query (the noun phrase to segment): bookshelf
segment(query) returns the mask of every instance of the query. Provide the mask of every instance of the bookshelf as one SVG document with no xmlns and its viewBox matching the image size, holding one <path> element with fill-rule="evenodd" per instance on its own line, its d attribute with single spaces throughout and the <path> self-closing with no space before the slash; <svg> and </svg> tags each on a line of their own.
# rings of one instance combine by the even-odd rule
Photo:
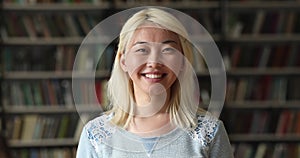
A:
<svg viewBox="0 0 300 158">
<path fill-rule="evenodd" d="M 1 117 L 5 115 L 5 131 L 13 157 L 22 157 L 26 158 L 33 157 L 61 157 L 68 158 L 75 157 L 79 136 L 83 125 L 79 119 L 78 112 L 86 117 L 91 117 L 96 116 L 102 111 L 98 106 L 86 103 L 83 97 L 83 104 L 75 107 L 72 97 L 71 87 L 72 75 L 83 80 L 88 73 L 72 73 L 73 64 L 77 49 L 87 33 L 91 29 L 106 16 L 108 10 L 111 2 L 106 1 L 74 3 L 60 2 L 36 2 L 33 4 L 26 2 L 4 1 L 1 9 L 4 18 L 5 24 L 1 26 L 1 45 L 5 47 L 1 51 L 1 78 L 1 110 L 4 109 L 5 113 Z M 99 71 L 95 74 L 98 79 L 96 84 L 101 85 L 103 80 L 109 76 L 109 71 Z M 82 82 L 82 87 L 87 88 L 91 86 Z M 10 19 L 22 19 L 17 22 Z M 86 24 L 81 20 L 90 21 Z M 74 28 L 74 26 L 80 26 L 80 28 Z M 16 30 L 16 26 L 21 26 L 17 29 Z"/>
<path fill-rule="evenodd" d="M 20 139 L 9 139 L 10 146 L 15 154 L 19 153 L 25 157 L 33 157 L 37 154 L 44 155 L 66 155 L 62 157 L 74 157 L 78 140 L 75 129 L 73 133 L 59 138 L 55 136 L 47 136 L 26 140 L 21 139 L 22 128 L 19 121 L 28 116 L 33 116 L 36 121 L 52 122 L 52 126 L 60 124 L 54 117 L 75 117 L 77 110 L 84 113 L 100 112 L 98 107 L 83 105 L 81 109 L 75 109 L 72 100 L 65 96 L 70 96 L 69 85 L 71 84 L 73 60 L 77 50 L 85 35 L 100 21 L 113 13 L 129 8 L 145 5 L 157 5 L 177 9 L 189 14 L 197 20 L 209 31 L 219 47 L 224 58 L 228 60 L 226 64 L 228 79 L 226 101 L 221 117 L 227 129 L 237 157 L 271 157 L 276 154 L 282 157 L 293 157 L 300 152 L 296 150 L 300 145 L 300 118 L 300 86 L 298 82 L 300 78 L 300 48 L 298 44 L 300 40 L 300 2 L 296 0 L 285 1 L 249 0 L 238 0 L 164 1 L 139 2 L 116 0 L 112 1 L 102 0 L 70 2 L 56 1 L 47 4 L 42 1 L 18 2 L 11 0 L 4 0 L 2 6 L 2 19 L 4 23 L 1 27 L 1 43 L 2 47 L 1 52 L 1 92 L 0 121 L 2 129 L 6 133 L 17 133 L 15 137 Z M 106 69 L 97 71 L 95 75 L 99 85 L 110 76 L 108 65 Z M 203 90 L 209 93 L 209 73 L 205 71 L 197 72 L 198 77 L 205 80 Z M 76 77 L 84 79 L 87 74 L 77 72 Z M 38 87 L 44 86 L 53 89 L 51 93 L 44 88 L 34 91 Z M 41 96 L 42 93 L 48 93 L 48 96 Z M 75 121 L 76 128 L 81 126 Z M 17 22 L 11 19 L 22 19 Z M 54 93 L 56 97 L 49 96 Z M 29 88 L 32 93 L 27 93 Z M 91 85 L 83 85 L 84 88 Z M 53 20 L 53 23 L 46 22 Z M 20 29 L 15 28 L 20 25 Z"/>
<path fill-rule="evenodd" d="M 227 1 L 225 17 L 227 20 L 225 40 L 226 42 L 226 49 L 231 60 L 231 64 L 228 68 L 228 78 L 226 102 L 225 109 L 223 112 L 223 119 L 230 135 L 230 139 L 233 145 L 236 157 L 298 157 L 297 147 L 299 148 L 299 110 L 299 93 L 296 89 L 300 87 L 299 83 L 295 83 L 299 78 L 299 47 L 295 45 L 299 44 L 299 29 L 297 28 L 299 21 L 295 17 L 299 15 L 299 1 Z"/>
</svg>

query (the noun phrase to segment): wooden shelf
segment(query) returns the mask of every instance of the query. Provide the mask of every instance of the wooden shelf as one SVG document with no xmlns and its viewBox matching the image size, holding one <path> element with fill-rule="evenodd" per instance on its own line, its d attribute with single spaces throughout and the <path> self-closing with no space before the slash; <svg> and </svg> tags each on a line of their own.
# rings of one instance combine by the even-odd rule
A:
<svg viewBox="0 0 300 158">
<path fill-rule="evenodd" d="M 105 37 L 101 36 L 101 38 L 93 38 L 93 36 L 88 36 L 88 38 L 80 37 L 53 37 L 49 38 L 41 37 L 37 38 L 25 37 L 8 37 L 3 39 L 2 45 L 8 45 L 6 46 L 13 45 L 22 45 L 29 46 L 48 45 L 79 45 L 83 43 L 86 44 L 108 44 L 112 42 L 113 41 L 109 41 L 109 37 Z"/>
<path fill-rule="evenodd" d="M 206 2 L 200 1 L 201 2 L 194 0 L 196 1 L 183 1 L 174 3 L 170 1 L 162 2 L 143 2 L 143 1 L 138 3 L 134 2 L 125 2 L 117 1 L 115 4 L 115 9 L 126 9 L 135 7 L 146 6 L 159 6 L 168 7 L 176 9 L 206 9 L 219 8 L 219 4 L 220 5 L 218 1 L 204 1 Z"/>
<path fill-rule="evenodd" d="M 3 45 L 27 45 L 32 46 L 32 45 L 36 46 L 41 45 L 80 45 L 84 38 L 82 37 L 61 37 L 41 38 L 20 37 L 9 37 L 3 39 Z"/>
<path fill-rule="evenodd" d="M 48 45 L 79 45 L 83 43 L 86 44 L 108 44 L 112 42 L 109 37 L 100 36 L 102 37 L 100 38 L 94 38 L 91 34 L 90 36 L 82 37 L 53 37 L 49 38 L 41 37 L 36 38 L 26 37 L 8 37 L 3 39 L 2 44 L 3 45 L 24 45 L 29 46 Z M 206 42 L 210 42 L 219 41 L 220 39 L 220 35 L 216 34 L 215 34 L 210 37 L 206 38 L 205 38 L 197 36 L 191 36 L 191 39 L 200 43 Z"/>
<path fill-rule="evenodd" d="M 227 70 L 227 75 L 230 76 L 259 76 L 263 75 L 280 76 L 290 76 L 288 77 L 295 76 L 299 76 L 300 74 L 300 68 L 296 67 L 291 67 L 277 68 L 273 67 L 267 68 L 258 68 L 254 67 L 252 68 L 231 68 L 228 72 Z"/>
<path fill-rule="evenodd" d="M 226 102 L 224 107 L 228 109 L 266 109 L 270 108 L 275 109 L 273 108 L 280 109 L 300 109 L 300 100 L 297 100 L 293 101 L 234 101 Z"/>
<path fill-rule="evenodd" d="M 230 77 L 239 76 L 239 77 L 244 76 L 250 77 L 257 76 L 271 75 L 272 76 L 286 76 L 290 77 L 295 76 L 300 76 L 300 68 L 294 67 L 275 68 L 269 67 L 271 68 L 258 68 L 252 67 L 254 68 L 248 67 L 246 68 L 231 68 L 231 69 L 226 71 L 226 75 Z M 210 75 L 208 71 L 202 71 L 200 72 L 196 72 L 197 76 L 211 76 L 214 74 Z"/>
<path fill-rule="evenodd" d="M 260 34 L 256 35 L 250 34 L 242 34 L 241 36 L 237 37 L 226 37 L 225 41 L 227 41 L 231 43 L 236 43 L 249 45 L 250 44 L 255 44 L 276 43 L 288 43 L 286 44 L 295 43 L 299 43 L 300 41 L 300 34 L 283 34 L 278 33 L 280 34 Z"/>
<path fill-rule="evenodd" d="M 84 37 L 56 37 L 46 38 L 42 37 L 38 38 L 22 37 L 8 37 L 3 39 L 2 45 L 27 45 L 31 46 L 38 45 L 80 45 L 83 41 L 84 43 Z M 272 44 L 281 43 L 299 43 L 300 41 L 300 33 L 299 35 L 279 34 L 273 35 L 275 34 L 263 34 L 255 36 L 250 34 L 244 34 L 238 37 L 227 37 L 225 40 L 231 43 L 248 44 L 246 45 L 253 44 L 257 44 L 274 43 Z M 212 37 L 207 40 L 203 39 L 202 37 L 198 37 L 192 36 L 191 38 L 196 41 L 203 42 L 212 42 L 212 38 L 215 41 L 219 41 L 221 40 L 220 35 L 212 35 Z M 113 41 L 109 41 L 109 37 L 102 37 L 97 39 L 93 39 L 89 37 L 89 40 L 92 41 L 90 44 L 100 44 L 110 43 Z M 89 42 L 85 41 L 86 45 Z"/>
<path fill-rule="evenodd" d="M 257 11 L 257 9 L 270 10 L 278 11 L 279 10 L 287 10 L 291 11 L 291 10 L 295 11 L 299 11 L 300 5 L 300 3 L 296 1 L 246 1 L 240 2 L 237 1 L 233 2 L 228 2 L 227 5 L 229 11 L 239 11 L 237 12 L 246 11 Z"/>
<path fill-rule="evenodd" d="M 30 140 L 12 140 L 8 141 L 8 145 L 12 148 L 18 148 L 35 147 L 51 147 L 68 146 L 77 146 L 79 141 L 72 138 L 60 138 L 58 139 L 48 139 Z"/>
<path fill-rule="evenodd" d="M 3 8 L 1 8 L 5 11 L 23 11 L 21 12 L 28 11 L 72 11 L 97 11 L 110 8 L 110 4 L 107 2 L 103 2 L 99 3 L 46 3 L 28 4 L 8 3 L 3 3 Z"/>
<path fill-rule="evenodd" d="M 52 114 L 71 113 L 76 113 L 76 112 L 80 113 L 103 112 L 103 110 L 98 106 L 100 105 L 77 105 L 76 107 L 73 105 L 66 105 L 68 106 L 62 105 L 47 105 L 35 106 L 17 105 L 11 105 L 5 107 L 5 113 L 8 114 L 30 114 L 34 113 L 39 114 L 39 113 L 48 114 Z"/>
<path fill-rule="evenodd" d="M 74 72 L 73 74 L 73 71 L 13 71 L 9 72 L 5 72 L 4 77 L 5 75 L 4 79 L 7 80 L 12 79 L 10 80 L 17 79 L 73 79 L 83 78 L 89 79 L 93 79 L 94 77 L 99 78 L 106 78 L 110 76 L 110 72 L 109 71 L 105 71 L 87 72 Z"/>
<path fill-rule="evenodd" d="M 279 135 L 273 134 L 229 134 L 229 138 L 231 142 L 270 142 L 274 143 L 289 142 L 300 142 L 300 135 L 294 134 Z"/>
</svg>

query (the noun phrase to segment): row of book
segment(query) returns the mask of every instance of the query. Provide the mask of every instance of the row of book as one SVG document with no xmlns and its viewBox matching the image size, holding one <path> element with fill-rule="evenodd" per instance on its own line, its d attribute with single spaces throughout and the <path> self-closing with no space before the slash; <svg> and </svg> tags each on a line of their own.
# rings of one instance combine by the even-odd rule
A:
<svg viewBox="0 0 300 158">
<path fill-rule="evenodd" d="M 3 105 L 7 106 L 10 105 L 26 105 L 30 106 L 53 105 L 73 105 L 71 81 L 66 79 L 54 79 L 50 80 L 40 80 L 36 81 L 26 80 L 20 80 L 18 81 L 14 80 L 10 81 L 8 80 L 2 83 L 2 95 Z M 244 78 L 232 78 L 227 81 L 226 102 L 237 101 L 241 102 L 246 101 L 278 101 L 282 102 L 300 100 L 300 94 L 298 80 L 299 82 L 299 77 L 289 77 L 257 76 L 258 77 Z M 75 91 L 81 95 L 76 94 L 76 104 L 92 104 L 99 103 L 104 105 L 108 104 L 106 93 L 106 89 L 107 79 L 96 79 L 95 82 L 90 80 L 84 80 L 76 81 Z M 201 96 L 204 100 L 209 101 L 209 92 L 206 88 L 204 84 L 201 88 L 202 89 Z M 97 101 L 94 97 L 95 93 L 97 97 Z"/>
<path fill-rule="evenodd" d="M 254 46 L 252 45 L 234 45 L 229 49 L 229 53 L 228 56 L 224 55 L 225 57 L 223 58 L 229 58 L 229 68 L 247 67 L 264 68 L 273 67 L 299 67 L 300 65 L 300 49 L 299 45 L 295 44 L 288 44 L 266 45 L 260 45 L 262 44 Z"/>
<path fill-rule="evenodd" d="M 96 46 L 82 46 L 79 50 L 77 46 L 47 46 L 25 47 L 11 47 L 3 49 L 3 59 L 4 71 L 69 71 L 73 69 L 75 59 L 76 57 L 76 70 L 111 70 L 116 51 L 115 44 L 111 44 L 106 46 L 99 44 Z M 252 46 L 237 46 L 232 49 L 229 54 L 224 54 L 223 57 L 227 70 L 234 68 L 265 68 L 300 67 L 300 47 L 297 45 L 280 45 L 278 46 L 260 46 L 256 47 Z M 195 52 L 193 65 L 196 72 L 200 72 L 206 69 L 206 65 L 204 62 L 203 58 L 199 53 Z"/>
<path fill-rule="evenodd" d="M 22 105 L 27 106 L 38 106 L 61 105 L 68 105 L 66 106 L 74 105 L 73 98 L 73 93 L 76 92 L 76 104 L 97 104 L 99 103 L 104 106 L 108 105 L 107 93 L 106 91 L 107 79 L 95 80 L 95 82 L 90 80 L 84 80 L 76 81 L 76 84 L 72 90 L 71 80 L 63 79 L 54 79 L 50 80 L 44 80 L 32 81 L 34 80 L 5 81 L 2 85 L 2 98 L 4 106 L 18 106 Z M 291 78 L 277 77 L 264 76 L 259 78 L 248 78 L 232 79 L 228 80 L 226 98 L 226 102 L 237 101 L 241 102 L 246 101 L 277 101 L 282 102 L 300 100 L 300 94 L 298 81 L 300 81 L 298 77 Z M 201 97 L 205 102 L 209 101 L 209 91 L 205 87 L 201 87 Z"/>
<path fill-rule="evenodd" d="M 4 22 L 4 29 L 1 33 L 2 37 L 28 37 L 32 38 L 43 37 L 47 38 L 56 37 L 81 37 L 87 35 L 92 29 L 95 26 L 100 22 L 102 16 L 100 11 L 98 14 L 75 14 L 70 13 L 60 14 L 41 14 L 43 13 L 35 14 L 20 14 L 12 13 L 8 14 L 3 18 Z"/>
<path fill-rule="evenodd" d="M 93 82 L 87 81 L 75 82 L 79 85 L 75 85 L 72 92 L 71 81 L 69 80 L 59 80 L 55 79 L 55 80 L 22 81 L 12 81 L 8 83 L 3 83 L 3 98 L 2 96 L 4 106 L 51 106 L 70 106 L 74 105 L 73 96 L 74 90 L 76 94 L 75 98 L 76 104 L 91 105 L 99 104 L 104 105 L 108 104 L 106 93 L 106 86 L 107 80 L 101 80 Z"/>
<path fill-rule="evenodd" d="M 227 29 L 228 36 L 233 37 L 237 37 L 243 34 L 259 35 L 260 34 L 284 34 L 299 33 L 300 31 L 299 27 L 300 23 L 300 21 L 298 17 L 300 13 L 290 10 L 292 11 L 280 11 L 276 10 L 276 11 L 259 10 L 254 14 L 251 12 L 241 12 L 238 14 L 235 12 L 229 14 L 228 27 L 228 31 Z"/>
<path fill-rule="evenodd" d="M 83 36 L 89 33 L 92 28 L 97 25 L 104 16 L 105 15 L 93 14 L 74 14 L 67 13 L 63 14 L 51 14 L 53 15 L 45 14 L 8 14 L 4 17 L 5 27 L 4 31 L 2 31 L 2 36 L 15 37 L 21 36 L 22 37 L 48 37 L 46 38 L 55 37 Z M 254 14 L 250 12 L 243 12 L 238 14 L 232 13 L 229 15 L 228 28 L 227 32 L 229 37 L 237 37 L 243 34 L 249 34 L 253 35 L 264 34 L 284 34 L 299 33 L 300 21 L 298 17 L 300 13 L 293 11 L 273 11 L 259 10 Z M 221 17 L 217 9 L 210 11 L 184 11 L 198 21 L 211 33 L 220 33 L 221 30 L 216 26 L 220 25 Z M 195 29 L 191 26 L 188 30 Z"/>
<path fill-rule="evenodd" d="M 107 11 L 100 11 L 96 13 L 91 12 L 90 14 L 86 13 L 71 13 L 69 12 L 61 14 L 42 14 L 44 13 L 32 14 L 29 13 L 25 14 L 11 13 L 7 13 L 3 20 L 4 20 L 4 28 L 0 35 L 4 38 L 7 37 L 28 37 L 33 39 L 39 37 L 49 38 L 60 37 L 83 37 L 87 35 L 109 12 Z M 194 27 L 197 25 L 187 25 L 187 30 L 192 30 L 200 35 L 204 33 L 206 28 L 210 33 L 220 33 L 220 27 L 218 27 L 220 23 L 220 16 L 218 10 L 210 11 L 205 10 L 201 11 L 197 10 L 188 10 L 184 13 L 188 14 L 205 27 L 204 28 Z M 189 21 L 184 21 L 185 19 L 179 19 L 184 23 L 191 22 Z"/>
<path fill-rule="evenodd" d="M 18 115 L 11 117 L 7 119 L 7 128 L 8 134 L 7 138 L 10 140 L 21 140 L 26 141 L 35 140 L 48 139 L 71 138 L 78 138 L 78 135 L 80 135 L 82 126 L 81 125 L 82 123 L 77 114 L 52 115 L 32 114 L 26 115 Z"/>
<path fill-rule="evenodd" d="M 85 44 L 81 45 L 79 48 L 76 46 L 68 46 L 64 45 L 56 46 L 47 46 L 25 47 L 8 47 L 3 50 L 3 68 L 5 72 L 24 71 L 73 71 L 92 71 L 96 70 L 102 71 L 106 71 L 110 72 L 112 68 L 116 52 L 116 45 L 117 45 L 114 41 L 107 46 L 100 44 L 93 45 Z M 195 60 L 193 64 L 195 71 L 203 71 L 205 68 L 205 64 L 199 52 L 196 52 L 193 59 Z"/>
<path fill-rule="evenodd" d="M 72 71 L 74 66 L 74 71 L 75 70 L 105 70 L 110 71 L 112 67 L 112 63 L 114 59 L 114 54 L 115 54 L 113 45 L 106 46 L 98 44 L 100 45 L 84 47 L 86 46 L 81 46 L 78 52 L 78 46 L 48 46 L 26 47 L 11 47 L 3 49 L 3 61 L 4 71 L 61 71 Z M 76 68 L 74 65 L 76 59 Z"/>
<path fill-rule="evenodd" d="M 299 77 L 287 77 L 283 76 L 279 77 L 275 76 L 263 75 L 265 76 L 244 77 L 233 79 L 235 78 L 230 78 L 227 83 L 227 87 L 226 100 L 229 101 L 245 101 L 249 100 L 260 101 L 277 101 L 300 100 L 300 91 Z"/>
<path fill-rule="evenodd" d="M 7 48 L 3 50 L 3 56 L 4 70 L 7 71 L 49 71 L 72 70 L 76 54 L 76 46 L 39 46 L 37 47 L 21 47 L 23 48 L 15 47 Z"/>
<path fill-rule="evenodd" d="M 269 143 L 249 144 L 245 143 L 240 143 L 242 144 L 235 144 L 233 145 L 234 153 L 235 157 L 238 158 L 295 158 L 299 157 L 300 153 L 300 144 L 296 143 L 292 144 L 282 143 L 273 144 Z"/>
<path fill-rule="evenodd" d="M 232 110 L 226 111 L 224 118 L 226 118 L 224 122 L 227 127 L 229 133 L 236 134 L 264 134 L 271 133 L 277 135 L 296 134 L 300 134 L 300 111 L 292 109 L 278 110 L 271 110 L 251 110 L 251 112 L 248 110 Z"/>
<path fill-rule="evenodd" d="M 11 151 L 12 158 L 72 158 L 76 157 L 76 147 L 71 147 L 73 148 L 43 148 L 21 149 L 15 149 Z"/>
</svg>

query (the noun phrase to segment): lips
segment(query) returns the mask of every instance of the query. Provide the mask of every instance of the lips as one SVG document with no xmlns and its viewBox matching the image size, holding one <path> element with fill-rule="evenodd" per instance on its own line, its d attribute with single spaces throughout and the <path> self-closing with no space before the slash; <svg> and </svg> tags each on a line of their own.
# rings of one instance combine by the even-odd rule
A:
<svg viewBox="0 0 300 158">
<path fill-rule="evenodd" d="M 153 79 L 157 79 L 162 78 L 162 74 L 145 74 L 145 77 Z"/>
<path fill-rule="evenodd" d="M 166 73 L 142 73 L 142 77 L 143 76 L 149 79 L 161 79 L 166 76 Z"/>
</svg>

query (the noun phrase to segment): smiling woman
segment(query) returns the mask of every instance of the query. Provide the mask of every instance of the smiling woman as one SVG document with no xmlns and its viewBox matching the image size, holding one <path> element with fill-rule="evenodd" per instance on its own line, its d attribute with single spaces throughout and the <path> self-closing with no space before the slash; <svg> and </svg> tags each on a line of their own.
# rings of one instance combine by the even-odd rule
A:
<svg viewBox="0 0 300 158">
<path fill-rule="evenodd" d="M 215 117 L 198 107 L 198 85 L 195 78 L 191 64 L 191 59 L 193 51 L 187 32 L 180 22 L 172 15 L 165 11 L 155 8 L 146 8 L 133 15 L 124 25 L 121 31 L 117 53 L 108 87 L 109 98 L 112 105 L 112 109 L 86 124 L 82 132 L 78 148 L 77 157 L 82 158 L 119 157 L 174 157 L 179 158 L 194 157 L 229 158 L 233 157 L 231 148 L 226 131 L 222 122 Z"/>
</svg>

